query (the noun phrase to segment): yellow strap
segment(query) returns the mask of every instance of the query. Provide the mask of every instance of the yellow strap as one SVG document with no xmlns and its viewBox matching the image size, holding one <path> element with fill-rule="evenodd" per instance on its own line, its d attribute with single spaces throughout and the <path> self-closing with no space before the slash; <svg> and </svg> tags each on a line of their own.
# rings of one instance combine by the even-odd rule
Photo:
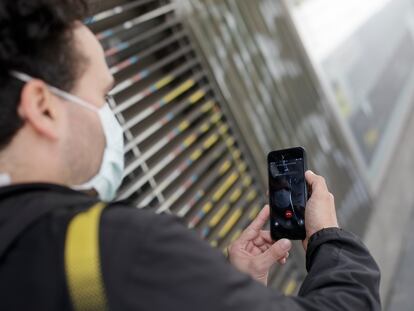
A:
<svg viewBox="0 0 414 311">
<path fill-rule="evenodd" d="M 107 310 L 106 298 L 101 274 L 99 244 L 99 227 L 100 217 L 105 204 L 103 203 L 98 203 L 86 211 L 78 214 L 71 221 L 68 227 L 65 246 L 65 267 L 68 286 L 70 295 L 74 310 L 78 311 Z"/>
</svg>

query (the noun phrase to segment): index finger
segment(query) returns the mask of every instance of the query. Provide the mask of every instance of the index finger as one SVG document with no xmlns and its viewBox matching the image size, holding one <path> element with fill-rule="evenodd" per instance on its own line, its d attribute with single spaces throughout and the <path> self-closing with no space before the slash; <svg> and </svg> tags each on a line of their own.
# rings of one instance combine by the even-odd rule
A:
<svg viewBox="0 0 414 311">
<path fill-rule="evenodd" d="M 249 226 L 245 229 L 240 237 L 241 238 L 242 238 L 246 237 L 250 239 L 251 238 L 255 235 L 259 234 L 262 228 L 268 220 L 269 218 L 270 210 L 269 205 L 265 205 L 264 207 L 259 213 Z"/>
</svg>

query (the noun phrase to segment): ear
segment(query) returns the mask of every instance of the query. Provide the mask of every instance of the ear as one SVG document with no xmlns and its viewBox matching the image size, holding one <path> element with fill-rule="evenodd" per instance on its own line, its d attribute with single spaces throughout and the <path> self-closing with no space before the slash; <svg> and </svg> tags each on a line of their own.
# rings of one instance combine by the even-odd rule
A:
<svg viewBox="0 0 414 311">
<path fill-rule="evenodd" d="M 22 90 L 18 110 L 18 115 L 40 135 L 49 138 L 47 139 L 58 140 L 58 110 L 55 104 L 56 101 L 50 92 L 47 85 L 42 80 L 31 80 L 30 82 L 26 83 Z"/>
</svg>

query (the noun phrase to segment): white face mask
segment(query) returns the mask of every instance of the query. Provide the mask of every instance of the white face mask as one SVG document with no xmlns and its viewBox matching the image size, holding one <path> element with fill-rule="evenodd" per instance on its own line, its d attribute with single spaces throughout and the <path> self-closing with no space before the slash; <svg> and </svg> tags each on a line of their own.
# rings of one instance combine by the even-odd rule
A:
<svg viewBox="0 0 414 311">
<path fill-rule="evenodd" d="M 108 102 L 100 109 L 76 96 L 49 85 L 50 91 L 56 95 L 68 101 L 79 105 L 87 109 L 94 111 L 98 114 L 105 137 L 106 141 L 106 145 L 100 169 L 97 175 L 87 182 L 81 185 L 71 186 L 76 190 L 88 190 L 95 189 L 101 200 L 110 201 L 114 199 L 117 191 L 121 184 L 124 170 L 124 150 L 123 131 L 119 123 L 110 108 Z M 24 82 L 30 82 L 33 78 L 23 73 L 12 71 L 10 75 Z M 111 100 L 109 96 L 107 100 Z"/>
</svg>

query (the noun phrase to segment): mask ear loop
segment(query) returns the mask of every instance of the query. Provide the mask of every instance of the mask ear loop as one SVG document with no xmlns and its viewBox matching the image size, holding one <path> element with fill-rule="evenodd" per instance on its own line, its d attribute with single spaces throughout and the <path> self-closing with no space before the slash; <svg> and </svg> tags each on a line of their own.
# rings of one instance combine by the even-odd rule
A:
<svg viewBox="0 0 414 311">
<path fill-rule="evenodd" d="M 79 105 L 87 109 L 96 112 L 100 111 L 98 110 L 100 109 L 91 104 L 78 97 L 67 92 L 59 89 L 46 83 L 47 86 L 51 93 L 65 100 Z M 13 71 L 10 71 L 11 76 L 25 83 L 27 83 L 35 79 L 35 78 L 32 77 L 24 73 L 17 71 L 11 70 Z"/>
</svg>

